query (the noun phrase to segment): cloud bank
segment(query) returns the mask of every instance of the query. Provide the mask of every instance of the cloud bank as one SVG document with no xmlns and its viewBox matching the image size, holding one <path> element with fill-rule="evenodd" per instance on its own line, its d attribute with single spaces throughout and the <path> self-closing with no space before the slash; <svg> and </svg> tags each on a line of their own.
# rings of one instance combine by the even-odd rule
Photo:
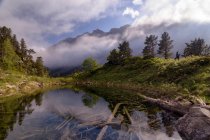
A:
<svg viewBox="0 0 210 140">
<path fill-rule="evenodd" d="M 210 15 L 210 11 L 207 5 L 209 5 L 210 1 L 204 0 L 201 2 L 197 0 L 162 0 L 158 1 L 150 0 L 142 1 L 138 3 L 134 0 L 133 3 L 141 5 L 139 9 L 140 16 L 136 17 L 132 25 L 125 29 L 123 28 L 114 32 L 112 30 L 108 33 L 102 36 L 94 35 L 87 35 L 79 37 L 77 41 L 73 43 L 62 43 L 55 49 L 51 49 L 51 54 L 57 54 L 61 58 L 50 59 L 50 56 L 46 59 L 47 65 L 51 67 L 56 64 L 58 66 L 75 66 L 81 64 L 84 59 L 89 56 L 92 56 L 97 59 L 100 63 L 104 63 L 108 54 L 111 49 L 118 47 L 118 44 L 124 40 L 128 40 L 132 49 L 134 55 L 141 55 L 142 50 L 144 46 L 144 40 L 146 36 L 150 34 L 154 34 L 160 36 L 163 32 L 168 31 L 174 41 L 174 46 L 173 50 L 174 52 L 178 51 L 182 52 L 185 46 L 185 43 L 195 38 L 201 37 L 205 39 L 207 43 L 210 43 L 210 17 L 207 15 Z"/>
<path fill-rule="evenodd" d="M 93 19 L 99 19 L 110 14 L 105 11 L 115 9 L 115 6 L 118 4 L 119 0 L 113 0 L 111 1 L 103 0 L 54 0 L 4 0 L 0 4 L 0 26 L 8 26 L 13 29 L 14 33 L 15 33 L 20 37 L 22 37 L 26 39 L 30 46 L 37 49 L 46 46 L 51 45 L 45 39 L 50 35 L 57 35 L 69 32 L 71 32 L 78 23 L 84 23 L 89 21 Z"/>
</svg>

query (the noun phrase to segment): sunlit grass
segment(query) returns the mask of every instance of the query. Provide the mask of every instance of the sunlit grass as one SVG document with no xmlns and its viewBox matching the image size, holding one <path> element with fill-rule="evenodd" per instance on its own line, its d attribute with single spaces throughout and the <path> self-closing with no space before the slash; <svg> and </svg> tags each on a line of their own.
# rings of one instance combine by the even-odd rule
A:
<svg viewBox="0 0 210 140">
<path fill-rule="evenodd" d="M 111 82 L 124 83 L 135 84 L 148 85 L 152 85 L 159 88 L 165 89 L 175 89 L 180 92 L 195 95 L 207 93 L 209 91 L 210 83 L 210 57 L 201 57 L 193 56 L 195 57 L 190 57 L 179 59 L 181 60 L 167 59 L 157 58 L 145 60 L 140 57 L 135 57 L 127 60 L 125 65 L 111 66 L 106 66 L 94 72 L 88 76 L 86 76 L 86 79 L 91 80 L 103 82 Z"/>
</svg>

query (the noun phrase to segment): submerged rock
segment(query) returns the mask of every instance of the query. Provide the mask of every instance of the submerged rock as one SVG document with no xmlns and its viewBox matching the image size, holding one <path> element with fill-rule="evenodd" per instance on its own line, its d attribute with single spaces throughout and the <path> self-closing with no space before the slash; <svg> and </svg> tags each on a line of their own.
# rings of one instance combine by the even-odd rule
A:
<svg viewBox="0 0 210 140">
<path fill-rule="evenodd" d="M 183 138 L 183 139 L 188 140 L 210 140 L 210 111 L 206 109 L 199 107 L 192 107 L 189 111 L 189 113 L 188 113 L 178 120 L 176 127 L 178 131 Z"/>
</svg>

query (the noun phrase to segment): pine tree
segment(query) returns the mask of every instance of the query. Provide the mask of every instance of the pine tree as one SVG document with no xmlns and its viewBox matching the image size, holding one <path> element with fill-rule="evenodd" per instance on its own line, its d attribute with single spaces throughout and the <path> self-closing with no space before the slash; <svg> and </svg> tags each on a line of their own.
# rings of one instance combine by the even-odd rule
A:
<svg viewBox="0 0 210 140">
<path fill-rule="evenodd" d="M 197 39 L 196 37 L 196 39 L 190 42 L 191 43 L 186 43 L 186 49 L 185 47 L 183 56 L 185 57 L 194 55 L 195 56 L 201 56 L 207 54 L 208 54 L 208 45 L 206 45 L 205 40 L 200 38 Z"/>
<path fill-rule="evenodd" d="M 107 56 L 108 64 L 114 65 L 118 65 L 120 63 L 119 52 L 115 49 L 113 49 L 110 53 L 108 57 Z"/>
<path fill-rule="evenodd" d="M 129 42 L 125 41 L 121 44 L 120 43 L 118 48 L 119 50 L 119 57 L 121 63 L 122 61 L 122 63 L 127 59 L 131 57 L 131 53 L 132 51 L 129 46 Z"/>
<path fill-rule="evenodd" d="M 36 74 L 40 76 L 45 74 L 47 73 L 46 69 L 43 64 L 43 61 L 41 57 L 37 58 L 36 63 L 33 59 L 33 56 L 31 55 L 35 54 L 35 51 L 32 49 L 27 49 L 27 46 L 24 39 L 21 39 L 20 44 L 18 41 L 16 37 L 16 35 L 13 35 L 11 29 L 4 26 L 5 27 L 0 27 L 0 68 L 5 69 L 17 70 L 23 72 L 27 72 L 27 74 Z"/>
<path fill-rule="evenodd" d="M 145 42 L 144 41 L 145 47 L 145 49 L 144 47 L 142 54 L 143 52 L 143 57 L 146 59 L 154 58 L 155 56 L 155 47 L 156 47 L 158 43 L 157 38 L 158 40 L 158 37 L 154 35 L 149 35 L 151 36 L 147 36 Z"/>
<path fill-rule="evenodd" d="M 11 42 L 10 39 L 6 39 L 3 44 L 3 51 L 2 64 L 4 69 L 14 70 L 18 68 L 18 64 L 20 60 L 20 59 L 17 54 L 16 54 Z"/>
<path fill-rule="evenodd" d="M 12 44 L 17 55 L 20 56 L 20 45 L 16 37 L 16 35 L 13 35 L 12 39 L 10 40 L 12 40 Z"/>
<path fill-rule="evenodd" d="M 12 39 L 11 38 L 12 34 L 11 36 L 12 33 L 11 29 L 4 26 L 0 28 L 0 40 Z"/>
<path fill-rule="evenodd" d="M 3 44 L 6 39 L 11 39 L 11 33 L 12 33 L 10 28 L 8 28 L 4 26 L 2 27 L 0 27 L 0 57 L 2 61 L 3 57 Z"/>
<path fill-rule="evenodd" d="M 209 56 L 210 54 L 210 46 L 208 45 L 206 45 L 203 49 L 203 53 L 201 53 L 205 56 Z"/>
<path fill-rule="evenodd" d="M 20 56 L 23 62 L 25 62 L 27 57 L 27 47 L 24 39 L 21 39 L 20 44 Z"/>
<path fill-rule="evenodd" d="M 37 72 L 36 75 L 40 76 L 44 76 L 45 74 L 45 68 L 43 64 L 43 60 L 42 57 L 37 57 L 35 64 L 36 64 L 36 68 Z"/>
<path fill-rule="evenodd" d="M 173 40 L 171 40 L 169 34 L 166 32 L 164 32 L 161 37 L 161 39 L 158 45 L 159 47 L 158 54 L 162 55 L 165 59 L 167 59 L 171 57 L 172 53 L 170 52 L 173 47 L 172 42 L 173 44 Z"/>
</svg>

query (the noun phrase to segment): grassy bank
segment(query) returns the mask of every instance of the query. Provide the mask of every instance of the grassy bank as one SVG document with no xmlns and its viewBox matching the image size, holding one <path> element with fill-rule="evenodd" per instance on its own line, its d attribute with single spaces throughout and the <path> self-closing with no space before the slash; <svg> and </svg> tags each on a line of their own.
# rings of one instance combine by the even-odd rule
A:
<svg viewBox="0 0 210 140">
<path fill-rule="evenodd" d="M 63 78 L 58 78 L 42 77 L 27 75 L 19 72 L 11 71 L 6 71 L 0 70 L 0 97 L 4 97 L 13 95 L 22 94 L 28 94 L 39 91 L 49 88 L 62 85 L 65 83 L 63 82 L 70 82 L 71 78 L 69 79 L 64 80 Z"/>
<path fill-rule="evenodd" d="M 121 88 L 126 87 L 132 89 L 138 88 L 152 90 L 161 91 L 160 93 L 168 94 L 168 96 L 177 97 L 177 95 L 204 95 L 208 98 L 210 94 L 210 89 L 209 91 L 210 83 L 210 57 L 193 57 L 183 58 L 179 60 L 169 59 L 165 60 L 165 59 L 158 58 L 150 59 L 146 60 L 140 57 L 135 57 L 126 61 L 124 65 L 119 65 L 105 66 L 91 73 L 79 78 L 96 84 L 103 84 L 116 86 L 117 85 L 122 85 Z"/>
</svg>

